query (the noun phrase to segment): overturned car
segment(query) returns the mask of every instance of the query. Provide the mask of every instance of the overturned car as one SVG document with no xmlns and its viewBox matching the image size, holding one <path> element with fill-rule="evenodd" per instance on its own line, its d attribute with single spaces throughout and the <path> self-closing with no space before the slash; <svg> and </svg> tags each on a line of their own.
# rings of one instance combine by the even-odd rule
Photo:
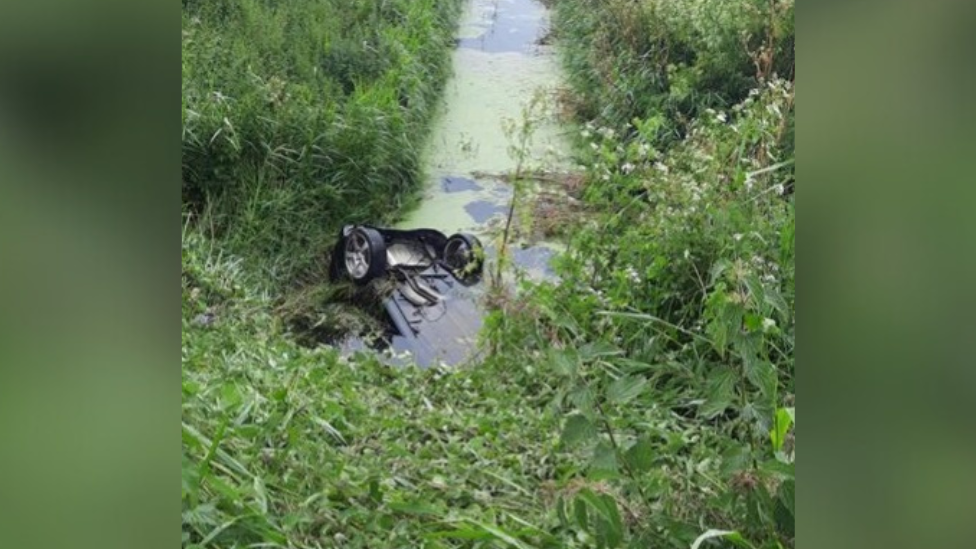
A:
<svg viewBox="0 0 976 549">
<path fill-rule="evenodd" d="M 364 225 L 347 225 L 342 229 L 332 254 L 330 275 L 333 280 L 348 279 L 358 285 L 369 285 L 379 293 L 390 322 L 392 336 L 391 346 L 397 351 L 410 351 L 418 365 L 429 365 L 439 361 L 455 364 L 465 359 L 473 346 L 482 319 L 473 294 L 467 288 L 480 281 L 484 263 L 484 247 L 475 235 L 457 233 L 449 237 L 434 229 L 396 230 Z"/>
</svg>

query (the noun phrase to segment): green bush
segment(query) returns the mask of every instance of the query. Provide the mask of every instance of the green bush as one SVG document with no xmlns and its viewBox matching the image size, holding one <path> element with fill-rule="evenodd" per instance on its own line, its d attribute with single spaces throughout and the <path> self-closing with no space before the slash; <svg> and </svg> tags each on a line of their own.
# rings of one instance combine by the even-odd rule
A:
<svg viewBox="0 0 976 549">
<path fill-rule="evenodd" d="M 795 93 L 793 81 L 793 2 L 761 1 L 557 0 L 555 22 L 572 88 L 570 100 L 580 123 L 578 161 L 586 170 L 583 194 L 589 214 L 564 231 L 573 235 L 557 266 L 560 281 L 525 285 L 518 300 L 503 305 L 489 318 L 487 336 L 500 363 L 536 374 L 525 391 L 551 395 L 550 409 L 564 417 L 562 442 L 581 462 L 561 457 L 568 468 L 562 485 L 580 488 L 564 491 L 554 510 L 564 546 L 598 548 L 632 546 L 689 547 L 719 537 L 736 546 L 774 548 L 795 545 Z"/>
<path fill-rule="evenodd" d="M 662 143 L 671 143 L 684 135 L 688 124 L 706 108 L 727 109 L 743 100 L 762 80 L 776 76 L 792 79 L 794 68 L 794 1 L 787 0 L 555 0 L 555 22 L 579 118 L 621 131 L 636 117 L 643 118 L 654 112 L 664 116 L 656 137 Z"/>
<path fill-rule="evenodd" d="M 782 428 L 784 409 L 795 415 L 795 205 L 789 186 L 794 158 L 783 154 L 794 89 L 787 81 L 772 81 L 726 113 L 707 110 L 689 126 L 686 137 L 661 154 L 652 147 L 662 117 L 636 120 L 632 138 L 623 140 L 612 128 L 584 128 L 581 161 L 587 168 L 586 200 L 595 214 L 578 226 L 557 266 L 560 281 L 527 286 L 516 307 L 506 307 L 489 318 L 489 336 L 499 357 L 512 364 L 531 363 L 555 395 L 551 405 L 567 417 L 564 440 L 583 448 L 590 461 L 577 472 L 585 480 L 615 480 L 621 508 L 648 515 L 617 534 L 621 538 L 686 548 L 700 533 L 699 524 L 736 532 L 766 548 L 792 543 L 794 456 L 783 452 L 785 430 L 771 446 L 770 433 Z M 612 525 L 571 518 L 575 500 L 568 497 L 564 528 L 606 537 Z M 677 432 L 695 433 L 694 457 L 673 455 L 673 438 Z M 698 472 L 675 470 L 689 459 Z M 583 507 L 600 506 L 591 496 Z"/>
</svg>

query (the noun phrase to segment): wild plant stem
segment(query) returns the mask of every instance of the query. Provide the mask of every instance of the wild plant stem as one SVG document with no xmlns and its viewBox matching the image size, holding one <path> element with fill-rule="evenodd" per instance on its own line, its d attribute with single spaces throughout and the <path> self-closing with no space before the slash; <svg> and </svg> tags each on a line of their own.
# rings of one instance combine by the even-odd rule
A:
<svg viewBox="0 0 976 549">
<path fill-rule="evenodd" d="M 501 258 L 503 258 L 507 252 L 507 246 L 516 203 L 519 193 L 519 183 L 521 176 L 521 161 L 517 166 L 515 176 L 513 180 L 513 193 L 507 214 L 507 217 L 499 254 L 499 260 L 496 266 L 496 282 L 501 282 L 501 277 L 502 263 Z"/>
<path fill-rule="evenodd" d="M 623 456 L 617 441 L 612 427 L 601 403 L 597 399 L 596 404 L 596 408 L 601 417 L 606 434 L 607 434 L 618 460 L 622 462 L 624 470 L 631 479 L 636 487 L 642 499 L 649 508 L 651 506 L 651 502 L 646 493 L 636 474 L 631 467 L 629 463 Z"/>
</svg>

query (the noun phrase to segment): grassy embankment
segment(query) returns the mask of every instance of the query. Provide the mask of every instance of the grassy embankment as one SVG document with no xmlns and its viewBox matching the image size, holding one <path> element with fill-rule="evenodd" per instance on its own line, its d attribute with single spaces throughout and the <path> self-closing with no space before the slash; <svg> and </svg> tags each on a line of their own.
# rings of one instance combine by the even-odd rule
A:
<svg viewBox="0 0 976 549">
<path fill-rule="evenodd" d="M 574 494 L 555 505 L 556 520 L 547 524 L 563 533 L 562 546 L 689 547 L 707 528 L 734 532 L 715 536 L 748 547 L 777 547 L 794 545 L 795 375 L 795 214 L 794 2 L 753 0 L 714 2 L 703 0 L 554 0 L 555 28 L 570 85 L 566 108 L 581 122 L 577 148 L 587 176 L 580 194 L 588 215 L 562 232 L 572 237 L 559 265 L 560 283 L 536 285 L 491 320 L 490 336 L 503 363 L 525 372 L 528 395 L 547 398 L 548 410 L 563 417 L 562 445 L 563 493 Z M 568 541 L 567 531 L 579 534 L 585 542 Z"/>
<path fill-rule="evenodd" d="M 280 287 L 306 275 L 318 275 L 338 227 L 344 222 L 389 219 L 414 197 L 423 142 L 449 67 L 449 54 L 461 0 L 316 1 L 270 2 L 262 0 L 183 0 L 182 113 L 182 183 L 184 215 L 189 211 L 225 248 L 242 257 Z"/>
<path fill-rule="evenodd" d="M 772 76 L 792 76 L 793 3 L 680 1 L 660 2 L 557 0 L 556 22 L 581 122 L 580 155 L 588 176 L 582 192 L 590 217 L 580 220 L 561 266 L 564 283 L 531 287 L 488 324 L 496 353 L 475 369 L 453 372 L 388 369 L 370 359 L 340 361 L 331 350 L 304 350 L 285 337 L 262 278 L 191 227 L 183 234 L 183 543 L 222 547 L 262 543 L 300 547 L 687 547 L 708 528 L 738 530 L 741 541 L 759 547 L 792 546 L 795 391 L 793 86 Z M 207 308 L 218 312 L 210 327 L 193 322 Z M 299 268 L 302 256 L 273 264 Z M 277 259 L 282 251 L 272 246 L 264 255 Z"/>
</svg>

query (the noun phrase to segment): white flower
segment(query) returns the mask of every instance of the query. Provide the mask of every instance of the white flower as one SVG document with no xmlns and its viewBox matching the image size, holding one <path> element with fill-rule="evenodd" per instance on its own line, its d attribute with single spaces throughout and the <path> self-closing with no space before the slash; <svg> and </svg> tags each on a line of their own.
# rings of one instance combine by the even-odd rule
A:
<svg viewBox="0 0 976 549">
<path fill-rule="evenodd" d="M 595 142 L 591 142 L 590 145 L 590 146 L 594 151 L 598 150 L 599 147 L 598 146 Z"/>
<path fill-rule="evenodd" d="M 622 165 L 621 170 L 622 170 L 624 174 L 630 174 L 635 168 L 634 164 L 628 162 Z"/>
<path fill-rule="evenodd" d="M 665 174 L 669 173 L 669 169 L 667 166 L 660 162 L 656 162 L 654 165 L 655 169 L 656 169 L 660 172 Z"/>
<path fill-rule="evenodd" d="M 741 240 L 743 236 L 741 233 L 735 233 L 734 235 L 733 233 L 733 238 L 736 242 L 741 241 Z"/>
<path fill-rule="evenodd" d="M 689 249 L 685 249 L 683 253 L 684 257 L 686 260 L 690 258 L 690 251 Z"/>
<path fill-rule="evenodd" d="M 591 132 L 587 129 L 583 129 L 580 134 L 583 138 L 588 138 L 591 136 Z"/>
<path fill-rule="evenodd" d="M 764 318 L 762 321 L 762 328 L 764 332 L 768 332 L 776 326 L 775 320 L 770 318 Z"/>
<path fill-rule="evenodd" d="M 773 186 L 773 188 L 775 193 L 781 195 L 785 192 L 785 188 L 783 184 L 777 184 Z"/>
<path fill-rule="evenodd" d="M 723 112 L 719 112 L 716 116 L 716 117 L 721 123 L 725 123 L 727 120 L 726 114 Z"/>
</svg>

